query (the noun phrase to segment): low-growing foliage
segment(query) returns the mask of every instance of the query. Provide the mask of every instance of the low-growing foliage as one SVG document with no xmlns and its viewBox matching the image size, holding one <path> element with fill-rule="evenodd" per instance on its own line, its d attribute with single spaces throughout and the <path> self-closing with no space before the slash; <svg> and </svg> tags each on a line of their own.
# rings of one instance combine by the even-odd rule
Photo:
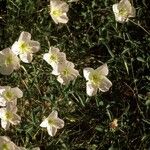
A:
<svg viewBox="0 0 150 150">
<path fill-rule="evenodd" d="M 149 4 L 148 0 L 142 1 L 134 0 L 130 2 L 136 11 L 136 15 L 122 23 L 116 22 L 112 6 L 120 1 L 112 0 L 80 0 L 73 2 L 74 1 L 64 0 L 69 6 L 69 10 L 64 12 L 65 18 L 67 23 L 54 23 L 61 20 L 53 20 L 50 14 L 50 2 L 47 0 L 10 0 L 6 1 L 0 0 L 0 50 L 11 47 L 18 38 L 22 31 L 31 33 L 33 40 L 40 42 L 40 50 L 35 54 L 31 63 L 20 62 L 19 70 L 13 68 L 13 72 L 9 75 L 4 75 L 0 74 L 0 86 L 4 86 L 17 87 L 23 91 L 23 97 L 17 100 L 17 113 L 21 118 L 20 124 L 11 127 L 6 131 L 0 127 L 0 136 L 8 136 L 17 146 L 24 147 L 31 149 L 37 147 L 43 150 L 75 150 L 79 149 L 94 150 L 122 150 L 126 149 L 131 150 L 145 150 L 150 148 L 150 78 L 149 74 L 150 66 L 150 17 Z M 65 53 L 68 61 L 73 62 L 80 75 L 68 84 L 64 86 L 58 82 L 56 76 L 52 75 L 53 68 L 43 59 L 43 55 L 49 52 L 49 47 L 55 47 L 61 50 L 61 52 Z M 88 67 L 96 69 L 105 63 L 108 65 L 109 71 L 108 78 L 112 83 L 112 87 L 109 86 L 109 91 L 103 93 L 99 91 L 96 95 L 91 97 L 86 94 L 86 81 L 83 76 L 83 69 Z M 46 128 L 41 128 L 40 125 L 44 119 L 48 117 L 53 110 L 58 110 L 60 119 L 64 120 L 64 127 L 58 130 L 55 136 L 51 137 L 47 132 Z"/>
</svg>

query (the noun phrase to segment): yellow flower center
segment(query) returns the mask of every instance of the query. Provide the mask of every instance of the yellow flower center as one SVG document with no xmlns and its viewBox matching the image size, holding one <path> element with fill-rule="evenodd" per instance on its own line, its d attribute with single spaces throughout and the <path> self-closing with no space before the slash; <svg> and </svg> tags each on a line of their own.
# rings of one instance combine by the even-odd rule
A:
<svg viewBox="0 0 150 150">
<path fill-rule="evenodd" d="M 95 73 L 90 76 L 90 80 L 93 84 L 98 86 L 100 83 L 102 79 L 102 76 L 97 73 Z"/>
<path fill-rule="evenodd" d="M 29 52 L 31 48 L 28 44 L 29 43 L 27 43 L 23 41 L 22 41 L 20 42 L 19 43 L 19 48 L 21 53 L 25 53 Z"/>
<path fill-rule="evenodd" d="M 50 118 L 49 117 L 48 124 L 51 125 L 55 124 L 55 123 L 54 119 Z"/>
<path fill-rule="evenodd" d="M 13 58 L 11 54 L 10 54 L 6 57 L 5 62 L 5 64 L 6 66 L 12 64 L 13 62 Z"/>
<path fill-rule="evenodd" d="M 125 17 L 127 17 L 128 13 L 127 9 L 123 6 L 119 8 L 119 15 Z"/>
<path fill-rule="evenodd" d="M 70 70 L 67 68 L 65 68 L 62 72 L 63 75 L 66 76 L 70 75 Z"/>
<path fill-rule="evenodd" d="M 62 14 L 61 10 L 55 9 L 52 11 L 52 15 L 56 17 L 62 16 L 60 15 Z"/>
<path fill-rule="evenodd" d="M 50 56 L 50 60 L 53 62 L 58 62 L 58 58 L 57 54 L 53 54 Z"/>
<path fill-rule="evenodd" d="M 5 120 L 11 120 L 13 118 L 13 114 L 11 112 L 7 111 L 5 114 Z"/>
<path fill-rule="evenodd" d="M 5 143 L 5 144 L 2 145 L 2 150 L 10 150 L 8 146 L 9 145 Z"/>
<path fill-rule="evenodd" d="M 3 96 L 5 100 L 10 101 L 14 99 L 14 94 L 10 91 L 5 91 L 4 93 L 3 91 Z"/>
</svg>

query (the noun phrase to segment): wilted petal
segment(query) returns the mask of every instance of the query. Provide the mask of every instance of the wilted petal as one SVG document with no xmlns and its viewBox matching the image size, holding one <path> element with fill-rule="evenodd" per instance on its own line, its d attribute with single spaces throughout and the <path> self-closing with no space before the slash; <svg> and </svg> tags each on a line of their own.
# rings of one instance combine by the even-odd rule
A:
<svg viewBox="0 0 150 150">
<path fill-rule="evenodd" d="M 32 61 L 33 57 L 34 56 L 30 53 L 26 53 L 24 54 L 20 54 L 20 58 L 23 62 L 28 63 L 30 63 Z"/>
<path fill-rule="evenodd" d="M 95 70 L 92 68 L 84 68 L 83 70 L 83 74 L 86 80 L 89 80 L 89 74 L 93 71 Z"/>
<path fill-rule="evenodd" d="M 50 126 L 48 126 L 47 129 L 49 135 L 53 137 L 53 135 L 54 137 L 57 131 L 57 128 Z"/>
<path fill-rule="evenodd" d="M 19 40 L 17 41 L 23 41 L 28 42 L 31 38 L 31 34 L 28 32 L 23 31 L 23 33 L 22 31 L 19 37 Z"/>
<path fill-rule="evenodd" d="M 105 92 L 109 90 L 109 89 L 112 85 L 111 81 L 107 78 L 105 77 L 103 77 L 100 83 L 99 88 L 100 91 Z"/>
<path fill-rule="evenodd" d="M 87 95 L 92 96 L 96 95 L 98 88 L 99 87 L 97 87 L 91 83 L 89 82 L 87 82 L 86 85 L 86 91 Z"/>
</svg>

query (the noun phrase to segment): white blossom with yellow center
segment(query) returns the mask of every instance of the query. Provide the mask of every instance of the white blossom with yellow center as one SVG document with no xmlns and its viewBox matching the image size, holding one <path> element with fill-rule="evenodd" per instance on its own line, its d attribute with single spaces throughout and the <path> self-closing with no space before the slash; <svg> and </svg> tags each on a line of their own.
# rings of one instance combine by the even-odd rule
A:
<svg viewBox="0 0 150 150">
<path fill-rule="evenodd" d="M 57 66 L 53 69 L 52 74 L 59 76 L 57 78 L 58 82 L 59 82 L 64 85 L 66 85 L 70 83 L 70 81 L 75 80 L 79 74 L 78 70 L 74 69 L 75 66 L 74 65 L 72 62 L 66 61 L 65 63 Z"/>
<path fill-rule="evenodd" d="M 56 133 L 58 129 L 60 129 L 64 127 L 64 121 L 62 119 L 58 118 L 58 112 L 56 111 L 52 111 L 50 115 L 39 125 L 42 127 L 47 128 L 48 134 L 51 136 L 55 136 Z"/>
<path fill-rule="evenodd" d="M 10 104 L 10 103 L 4 108 L 0 108 L 0 112 L 1 124 L 2 128 L 5 128 L 3 129 L 8 130 L 10 125 L 10 124 L 15 125 L 19 124 L 21 120 L 20 116 L 19 116 L 16 114 L 17 110 L 17 109 L 16 105 Z"/>
<path fill-rule="evenodd" d="M 66 57 L 65 53 L 61 52 L 60 51 L 59 49 L 54 47 L 50 47 L 49 52 L 50 53 L 45 53 L 43 56 L 43 58 L 46 62 L 52 66 L 52 68 L 54 68 L 58 65 L 62 64 L 66 61 Z"/>
<path fill-rule="evenodd" d="M 129 0 L 122 0 L 118 3 L 113 5 L 113 13 L 114 11 L 116 21 L 122 23 L 127 22 L 130 17 L 135 17 L 136 12 L 135 9 L 131 4 Z"/>
<path fill-rule="evenodd" d="M 0 136 L 0 150 L 28 150 L 26 148 L 22 147 L 18 147 L 15 143 L 10 140 L 11 139 L 5 136 Z M 31 150 L 41 150 L 38 148 L 34 148 Z"/>
<path fill-rule="evenodd" d="M 18 87 L 12 88 L 9 86 L 0 86 L 0 106 L 5 106 L 9 103 L 13 103 L 15 106 L 17 103 L 17 98 L 21 98 L 23 95 L 23 93 Z"/>
<path fill-rule="evenodd" d="M 31 34 L 27 32 L 23 31 L 20 35 L 18 41 L 17 41 L 13 44 L 11 49 L 12 49 L 13 52 L 17 55 L 19 55 L 21 60 L 26 63 L 30 63 L 32 61 L 33 57 L 33 53 L 35 53 L 39 51 L 40 47 L 40 43 L 37 41 L 31 40 Z"/>
<path fill-rule="evenodd" d="M 0 150 L 20 150 L 8 137 L 4 136 L 0 136 Z"/>
<path fill-rule="evenodd" d="M 60 0 L 50 0 L 50 14 L 52 18 L 56 24 L 61 23 L 66 23 L 68 22 L 68 18 L 66 13 L 67 13 L 69 9 L 69 5 L 65 2 Z"/>
<path fill-rule="evenodd" d="M 13 53 L 10 48 L 7 48 L 1 51 L 0 52 L 0 73 L 4 75 L 9 75 L 15 70 L 16 70 L 20 68 L 20 63 L 19 59 L 16 54 Z"/>
<path fill-rule="evenodd" d="M 107 64 L 105 64 L 99 67 L 95 70 L 92 68 L 85 68 L 83 71 L 84 76 L 87 81 L 86 85 L 86 89 L 87 95 L 92 96 L 96 95 L 98 89 L 103 92 L 105 92 L 109 90 L 109 89 L 112 85 L 111 81 L 107 78 L 106 77 L 108 74 L 108 69 Z"/>
</svg>

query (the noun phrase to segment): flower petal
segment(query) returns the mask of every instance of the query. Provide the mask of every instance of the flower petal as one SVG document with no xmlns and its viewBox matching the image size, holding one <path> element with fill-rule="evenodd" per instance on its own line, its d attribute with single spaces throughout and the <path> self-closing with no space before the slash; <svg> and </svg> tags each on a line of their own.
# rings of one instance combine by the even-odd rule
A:
<svg viewBox="0 0 150 150">
<path fill-rule="evenodd" d="M 117 2 L 117 4 L 113 4 L 112 8 L 115 15 L 119 13 L 118 4 Z"/>
<path fill-rule="evenodd" d="M 83 74 L 86 80 L 89 80 L 89 76 L 92 71 L 94 71 L 94 69 L 92 68 L 84 68 L 83 70 Z"/>
<path fill-rule="evenodd" d="M 58 116 L 58 112 L 55 110 L 53 110 L 48 117 L 49 118 L 57 118 Z"/>
<path fill-rule="evenodd" d="M 2 120 L 1 121 L 1 125 L 3 129 L 8 130 L 10 126 L 10 123 L 8 121 Z"/>
<path fill-rule="evenodd" d="M 36 148 L 32 148 L 32 150 L 40 150 L 40 148 L 38 147 L 34 147 Z"/>
<path fill-rule="evenodd" d="M 49 53 L 59 53 L 61 51 L 57 48 L 52 46 L 49 48 Z"/>
<path fill-rule="evenodd" d="M 59 17 L 57 17 L 57 21 L 61 23 L 67 23 L 69 19 L 68 18 L 66 13 L 65 13 Z"/>
<path fill-rule="evenodd" d="M 112 85 L 111 81 L 107 78 L 104 76 L 102 79 L 102 80 L 99 86 L 99 90 L 103 92 L 105 92 L 109 90 L 109 89 Z"/>
<path fill-rule="evenodd" d="M 47 118 L 39 125 L 42 127 L 47 127 L 48 126 L 48 122 Z"/>
<path fill-rule="evenodd" d="M 16 113 L 18 109 L 17 108 L 15 104 L 16 103 L 7 103 L 6 110 L 7 110 L 11 112 Z"/>
<path fill-rule="evenodd" d="M 108 68 L 107 64 L 103 64 L 103 65 L 97 68 L 96 71 L 98 71 L 100 75 L 107 76 L 109 71 L 108 72 Z"/>
<path fill-rule="evenodd" d="M 6 108 L 0 108 L 0 118 L 3 118 L 4 114 L 5 114 Z"/>
<path fill-rule="evenodd" d="M 60 75 L 57 77 L 57 81 L 63 85 L 68 85 L 72 79 L 73 78 L 67 77 L 65 77 Z"/>
<path fill-rule="evenodd" d="M 2 107 L 6 106 L 6 100 L 2 97 L 0 97 L 0 106 L 4 106 Z"/>
<path fill-rule="evenodd" d="M 4 75 L 10 75 L 13 71 L 14 69 L 12 65 L 8 65 L 10 66 L 0 66 L 0 73 Z"/>
<path fill-rule="evenodd" d="M 5 142 L 10 142 L 10 141 L 9 137 L 5 136 L 0 136 L 0 142 L 2 141 Z M 2 143 L 0 143 L 0 144 L 1 144 Z"/>
<path fill-rule="evenodd" d="M 10 124 L 11 123 L 14 125 L 16 125 L 20 123 L 21 119 L 21 117 L 16 114 L 13 114 L 13 118 L 10 120 Z"/>
<path fill-rule="evenodd" d="M 132 7 L 130 12 L 129 17 L 135 17 L 136 15 L 136 9 L 133 7 Z"/>
<path fill-rule="evenodd" d="M 34 41 L 32 39 L 29 43 L 29 45 L 31 48 L 32 53 L 35 53 L 39 51 L 40 47 L 40 43 L 38 41 Z"/>
<path fill-rule="evenodd" d="M 23 97 L 23 92 L 17 87 L 11 89 L 18 99 L 19 98 Z"/>
<path fill-rule="evenodd" d="M 53 137 L 53 135 L 54 137 L 57 131 L 57 128 L 50 126 L 48 126 L 47 129 L 49 135 Z"/>
<path fill-rule="evenodd" d="M 89 82 L 87 82 L 86 85 L 86 91 L 87 95 L 92 96 L 96 95 L 98 88 L 96 86 Z"/>
<path fill-rule="evenodd" d="M 52 10 L 54 8 L 61 9 L 61 11 L 66 12 L 69 10 L 69 6 L 66 2 L 59 0 L 51 0 L 50 2 L 50 6 Z"/>
<path fill-rule="evenodd" d="M 26 63 L 30 63 L 32 61 L 33 57 L 33 55 L 29 53 L 24 53 L 26 54 L 21 54 L 19 55 L 21 60 Z"/>
<path fill-rule="evenodd" d="M 64 121 L 62 119 L 58 118 L 54 119 L 55 124 L 54 122 L 54 127 L 57 127 L 55 128 L 60 129 L 64 127 Z"/>
<path fill-rule="evenodd" d="M 20 51 L 17 40 L 12 46 L 11 49 L 14 54 L 19 55 Z"/>
<path fill-rule="evenodd" d="M 22 31 L 19 37 L 18 41 L 23 41 L 28 42 L 31 38 L 31 34 L 28 32 L 23 31 L 23 33 Z"/>
</svg>

